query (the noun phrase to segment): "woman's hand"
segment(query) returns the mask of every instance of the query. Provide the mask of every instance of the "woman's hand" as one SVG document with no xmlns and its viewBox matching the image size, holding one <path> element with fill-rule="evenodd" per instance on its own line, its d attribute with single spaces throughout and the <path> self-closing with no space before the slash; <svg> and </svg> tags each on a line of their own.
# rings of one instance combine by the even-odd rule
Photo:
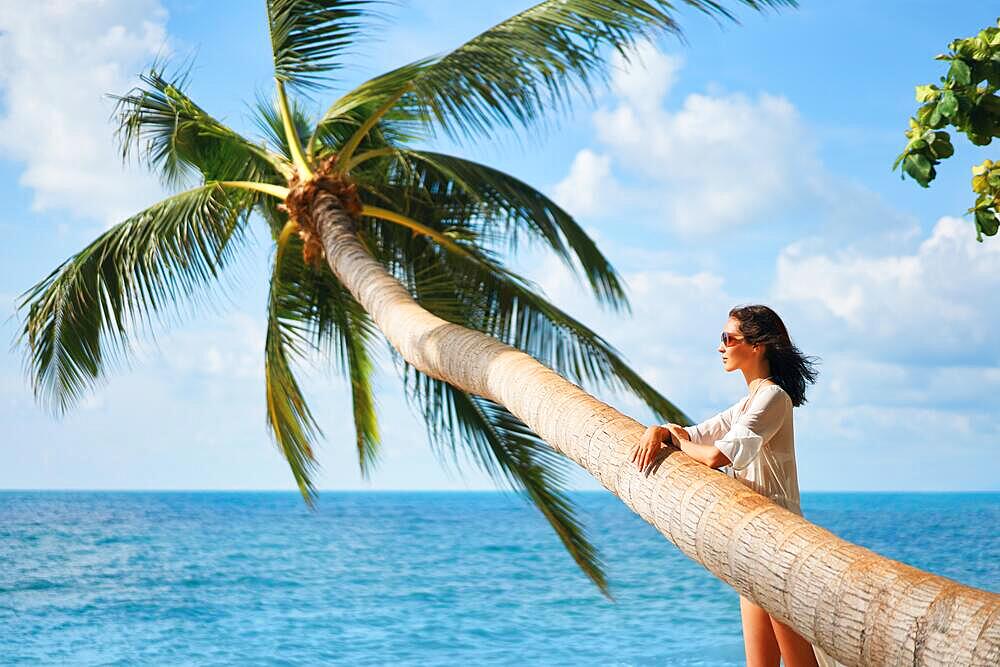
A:
<svg viewBox="0 0 1000 667">
<path fill-rule="evenodd" d="M 637 467 L 641 470 L 645 469 L 649 464 L 653 462 L 662 449 L 664 441 L 669 441 L 671 433 L 668 429 L 658 425 L 653 425 L 648 427 L 637 445 L 633 448 L 631 458 L 632 462 L 636 463 Z"/>
<path fill-rule="evenodd" d="M 696 461 L 712 468 L 719 468 L 730 463 L 729 459 L 714 445 L 696 443 L 691 441 L 688 431 L 682 426 L 670 423 L 665 425 L 665 429 L 672 436 L 674 445 Z"/>
<path fill-rule="evenodd" d="M 686 429 L 680 425 L 672 423 L 666 424 L 666 428 L 673 437 L 673 442 L 677 447 L 682 440 L 690 440 L 690 437 Z"/>
</svg>

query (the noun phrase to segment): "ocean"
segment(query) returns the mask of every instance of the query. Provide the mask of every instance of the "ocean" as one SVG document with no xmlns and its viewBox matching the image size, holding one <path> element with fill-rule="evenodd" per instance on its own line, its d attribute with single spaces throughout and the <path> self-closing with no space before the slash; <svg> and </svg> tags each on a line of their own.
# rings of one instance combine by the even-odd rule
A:
<svg viewBox="0 0 1000 667">
<path fill-rule="evenodd" d="M 737 594 L 677 550 L 615 498 L 602 492 L 574 494 L 574 501 L 605 561 L 615 601 L 609 601 L 579 572 L 539 513 L 516 495 L 500 493 L 323 492 L 314 512 L 295 493 L 147 492 L 0 492 L 0 663 L 78 665 L 190 664 L 501 665 L 742 665 L 743 656 Z M 909 564 L 981 588 L 1000 592 L 1000 493 L 804 493 L 803 506 L 807 518 L 852 541 Z"/>
</svg>

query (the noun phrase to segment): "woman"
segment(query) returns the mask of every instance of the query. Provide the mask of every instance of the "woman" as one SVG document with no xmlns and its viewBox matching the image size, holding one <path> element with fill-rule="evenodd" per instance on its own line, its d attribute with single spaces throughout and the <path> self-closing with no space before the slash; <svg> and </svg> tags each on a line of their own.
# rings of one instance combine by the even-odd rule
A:
<svg viewBox="0 0 1000 667">
<path fill-rule="evenodd" d="M 719 349 L 725 371 L 741 370 L 748 386 L 748 395 L 735 405 L 702 423 L 687 428 L 674 424 L 649 426 L 631 458 L 642 470 L 656 459 L 665 441 L 677 447 L 696 460 L 713 468 L 729 467 L 727 473 L 793 512 L 801 515 L 794 449 L 793 407 L 804 404 L 806 384 L 814 383 L 817 375 L 812 358 L 805 357 L 792 342 L 785 326 L 777 314 L 767 306 L 752 305 L 731 309 Z M 782 658 L 786 667 L 817 666 L 817 659 L 828 660 L 790 627 L 773 618 L 762 608 L 741 596 L 740 602 L 747 666 L 752 667 L 777 667 Z"/>
</svg>

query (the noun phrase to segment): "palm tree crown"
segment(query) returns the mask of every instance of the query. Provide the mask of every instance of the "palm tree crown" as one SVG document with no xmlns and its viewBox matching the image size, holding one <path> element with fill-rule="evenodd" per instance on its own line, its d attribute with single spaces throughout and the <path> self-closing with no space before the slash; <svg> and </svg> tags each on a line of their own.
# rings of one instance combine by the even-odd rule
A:
<svg viewBox="0 0 1000 667">
<path fill-rule="evenodd" d="M 263 218 L 275 245 L 267 313 L 265 363 L 267 423 L 306 501 L 313 502 L 314 444 L 322 434 L 294 375 L 295 364 L 316 355 L 332 357 L 351 385 L 357 454 L 363 475 L 369 474 L 378 456 L 379 437 L 372 386 L 373 350 L 381 337 L 372 320 L 327 267 L 316 261 L 323 252 L 302 197 L 311 187 L 333 192 L 354 219 L 357 237 L 422 306 L 442 318 L 488 334 L 526 352 L 575 382 L 621 388 L 640 398 L 661 419 L 687 423 L 685 415 L 634 372 L 604 339 L 545 299 L 531 282 L 506 268 L 500 258 L 526 241 L 543 244 L 580 274 L 601 304 L 627 313 L 628 304 L 620 278 L 601 251 L 570 215 L 539 191 L 506 173 L 466 159 L 420 149 L 439 132 L 459 141 L 488 140 L 500 128 L 529 127 L 607 77 L 607 49 L 625 53 L 637 40 L 679 31 L 666 0 L 548 0 L 517 14 L 446 54 L 419 60 L 371 79 L 336 99 L 319 118 L 309 118 L 288 94 L 319 92 L 372 21 L 376 3 L 360 0 L 266 0 L 277 97 L 256 103 L 256 117 L 264 140 L 250 141 L 212 117 L 185 94 L 186 77 L 154 64 L 135 89 L 116 99 L 123 157 L 138 156 L 178 192 L 111 228 L 24 294 L 19 305 L 26 313 L 22 336 L 37 398 L 63 413 L 128 352 L 136 328 L 160 320 L 209 286 L 240 251 L 251 221 Z M 562 459 L 505 408 L 422 373 L 397 356 L 407 396 L 424 415 L 435 451 L 449 455 L 466 446 L 474 460 L 496 478 L 523 490 L 542 512 L 583 571 L 605 590 L 603 570 L 564 493 Z M 683 3 L 714 16 L 732 18 L 720 4 L 710 0 L 687 0 Z M 752 8 L 795 3 L 791 0 L 741 0 Z"/>
</svg>

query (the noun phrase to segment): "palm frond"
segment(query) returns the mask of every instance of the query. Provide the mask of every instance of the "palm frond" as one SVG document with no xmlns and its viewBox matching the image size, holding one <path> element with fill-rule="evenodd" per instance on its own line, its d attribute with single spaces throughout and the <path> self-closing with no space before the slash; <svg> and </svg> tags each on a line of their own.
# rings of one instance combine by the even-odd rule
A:
<svg viewBox="0 0 1000 667">
<path fill-rule="evenodd" d="M 153 314 L 180 313 L 180 302 L 216 279 L 221 269 L 234 256 L 233 240 L 241 238 L 253 199 L 251 194 L 212 183 L 172 196 L 108 230 L 83 250 L 72 257 L 20 297 L 18 311 L 28 310 L 18 344 L 26 345 L 27 365 L 36 396 L 62 413 L 105 373 L 108 362 L 125 357 L 130 349 L 129 337 L 136 326 L 149 322 Z"/>
<path fill-rule="evenodd" d="M 365 310 L 331 272 L 325 269 L 321 270 L 311 269 L 302 285 L 302 294 L 307 295 L 306 305 L 313 314 L 314 328 L 313 332 L 317 347 L 325 352 L 325 356 L 335 360 L 340 371 L 351 383 L 352 407 L 359 465 L 363 476 L 369 476 L 378 460 L 380 441 L 374 392 L 372 381 L 375 369 L 374 345 L 381 336 Z"/>
<path fill-rule="evenodd" d="M 321 292 L 316 300 L 316 310 L 328 309 L 328 314 L 317 319 L 319 340 L 332 339 L 340 369 L 347 375 L 351 385 L 353 415 L 359 464 L 362 475 L 367 478 L 374 469 L 379 456 L 380 440 L 372 378 L 375 368 L 372 348 L 377 330 L 367 314 L 348 291 L 340 285 L 331 272 L 326 271 L 323 277 L 336 283 L 336 288 Z M 325 292 L 330 295 L 321 306 L 320 299 Z"/>
<path fill-rule="evenodd" d="M 491 235 L 500 238 L 511 252 L 516 252 L 522 233 L 545 244 L 573 271 L 581 270 L 599 301 L 620 311 L 629 312 L 629 304 L 619 276 L 609 261 L 571 215 L 542 193 L 516 178 L 498 170 L 458 157 L 425 151 L 406 151 L 405 156 L 412 159 L 401 180 L 410 179 L 408 185 L 438 192 L 450 193 L 453 197 L 461 191 L 479 205 L 471 209 L 467 206 L 461 208 L 472 213 L 466 224 L 476 227 L 487 226 L 492 228 Z"/>
<path fill-rule="evenodd" d="M 536 285 L 502 266 L 496 258 L 481 254 L 474 258 L 449 252 L 423 236 L 415 236 L 399 228 L 366 218 L 365 230 L 373 253 L 410 291 L 421 305 L 444 319 L 481 331 L 525 352 L 577 383 L 631 393 L 644 402 L 659 419 L 684 424 L 692 423 L 686 415 L 635 372 L 614 347 L 598 334 L 545 299 Z"/>
<path fill-rule="evenodd" d="M 435 247 L 454 255 L 459 255 L 474 265 L 481 265 L 483 269 L 502 273 L 506 270 L 500 266 L 495 252 L 474 229 L 463 224 L 463 220 L 451 220 L 451 210 L 446 206 L 437 206 L 441 202 L 422 199 L 417 191 L 388 187 L 371 188 L 359 182 L 365 199 L 390 204 L 389 209 L 363 204 L 361 214 L 366 220 L 374 220 L 397 227 L 391 238 L 402 239 L 418 236 L 432 241 Z M 392 259 L 402 270 L 411 259 L 406 253 L 405 244 L 396 250 L 403 250 Z"/>
<path fill-rule="evenodd" d="M 199 177 L 204 180 L 282 182 L 290 167 L 287 160 L 248 140 L 208 114 L 185 94 L 186 74 L 180 73 L 169 77 L 156 65 L 140 77 L 142 83 L 123 96 L 112 96 L 116 101 L 117 134 L 124 160 L 136 154 L 141 161 L 157 172 L 168 185 L 175 186 Z"/>
<path fill-rule="evenodd" d="M 364 123 L 379 111 L 380 103 L 385 97 L 375 93 L 362 92 L 344 99 L 344 104 L 329 111 L 315 127 L 305 150 L 309 156 L 321 156 L 325 154 L 338 153 Z M 411 113 L 398 105 L 381 116 L 359 145 L 358 150 L 363 151 L 395 146 L 402 146 L 428 137 L 423 116 Z M 405 85 L 405 81 L 400 80 L 399 85 Z"/>
<path fill-rule="evenodd" d="M 297 289 L 302 265 L 301 253 L 290 252 L 287 243 L 279 243 L 275 255 L 269 294 L 267 331 L 265 345 L 265 389 L 268 425 L 282 454 L 288 462 L 297 485 L 307 503 L 313 505 L 315 491 L 311 476 L 316 464 L 311 444 L 323 435 L 305 400 L 291 367 L 292 359 L 304 359 L 310 349 L 307 320 L 302 319 L 300 305 L 301 297 Z"/>
<path fill-rule="evenodd" d="M 253 108 L 253 119 L 274 151 L 290 163 L 292 159 L 292 153 L 284 127 L 279 106 L 276 99 L 259 95 Z M 312 122 L 307 112 L 299 102 L 294 98 L 289 101 L 291 119 L 298 137 L 310 136 L 313 129 Z"/>
<path fill-rule="evenodd" d="M 260 197 L 257 202 L 256 209 L 264 219 L 268 226 L 272 236 L 272 240 L 276 242 L 282 230 L 289 220 L 287 212 L 282 208 L 280 208 L 281 202 L 272 197 Z"/>
<path fill-rule="evenodd" d="M 608 60 L 603 52 L 611 47 L 626 56 L 637 42 L 664 33 L 681 34 L 673 16 L 674 4 L 665 0 L 546 0 L 504 21 L 441 57 L 419 61 L 372 79 L 333 103 L 319 126 L 356 104 L 364 102 L 380 104 L 402 93 L 398 104 L 414 116 L 430 119 L 452 139 L 491 138 L 497 128 L 530 127 L 549 112 L 568 109 L 573 92 L 591 92 L 596 82 L 607 82 Z M 721 3 L 710 0 L 684 0 L 684 4 L 716 17 L 733 18 Z M 795 4 L 795 0 L 744 0 L 740 3 L 755 9 Z"/>
<path fill-rule="evenodd" d="M 375 16 L 371 8 L 377 3 L 370 0 L 267 0 L 267 11 L 276 79 L 303 92 L 322 87 L 328 79 L 328 74 L 339 67 L 338 60 L 358 39 L 363 30 L 365 18 Z"/>
<path fill-rule="evenodd" d="M 328 269 L 314 267 L 302 261 L 302 241 L 296 236 L 291 236 L 283 245 L 279 299 L 282 326 L 287 348 L 295 354 L 304 357 L 308 351 L 317 351 L 326 359 L 333 359 L 338 370 L 350 383 L 358 459 L 362 474 L 368 477 L 377 462 L 380 440 L 372 378 L 375 372 L 374 345 L 378 337 L 378 331 L 364 310 Z"/>
<path fill-rule="evenodd" d="M 567 461 L 503 407 L 485 399 L 468 394 L 446 383 L 427 376 L 407 364 L 403 372 L 407 398 L 417 405 L 423 414 L 432 446 L 438 455 L 449 453 L 456 461 L 459 444 L 466 445 L 473 460 L 497 482 L 522 492 L 542 513 L 582 572 L 606 595 L 610 597 L 606 576 L 597 550 L 589 541 L 582 526 L 574 515 L 574 507 L 564 490 Z"/>
</svg>

